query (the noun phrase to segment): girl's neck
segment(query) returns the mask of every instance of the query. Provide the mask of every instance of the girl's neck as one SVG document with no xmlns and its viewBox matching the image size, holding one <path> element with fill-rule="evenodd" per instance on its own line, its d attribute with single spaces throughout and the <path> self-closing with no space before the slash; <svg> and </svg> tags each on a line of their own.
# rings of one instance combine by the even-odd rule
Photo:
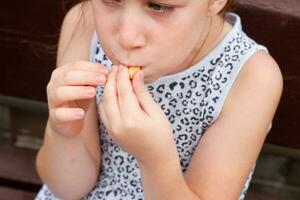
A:
<svg viewBox="0 0 300 200">
<path fill-rule="evenodd" d="M 194 65 L 204 58 L 207 55 L 222 41 L 227 34 L 232 28 L 232 26 L 225 20 L 221 17 L 217 15 L 218 16 L 214 16 L 207 20 L 204 30 L 203 30 L 198 43 L 191 54 L 192 56 L 187 59 L 183 64 L 183 66 L 189 67 Z"/>
</svg>

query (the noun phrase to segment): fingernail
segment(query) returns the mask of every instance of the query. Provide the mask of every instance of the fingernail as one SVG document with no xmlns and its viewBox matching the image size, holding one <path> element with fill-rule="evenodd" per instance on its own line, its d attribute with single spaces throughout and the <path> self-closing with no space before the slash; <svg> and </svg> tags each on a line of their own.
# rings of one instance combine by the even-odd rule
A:
<svg viewBox="0 0 300 200">
<path fill-rule="evenodd" d="M 101 75 L 97 75 L 96 78 L 97 82 L 100 83 L 101 83 L 105 81 L 105 77 Z"/>
<path fill-rule="evenodd" d="M 76 117 L 80 118 L 79 119 L 83 117 L 84 115 L 84 111 L 79 109 L 79 110 L 76 111 Z"/>
<path fill-rule="evenodd" d="M 95 89 L 89 88 L 86 90 L 86 93 L 89 95 L 94 95 L 95 93 Z"/>
<path fill-rule="evenodd" d="M 110 71 L 106 68 L 102 71 L 104 71 L 104 73 L 108 74 Z"/>
</svg>

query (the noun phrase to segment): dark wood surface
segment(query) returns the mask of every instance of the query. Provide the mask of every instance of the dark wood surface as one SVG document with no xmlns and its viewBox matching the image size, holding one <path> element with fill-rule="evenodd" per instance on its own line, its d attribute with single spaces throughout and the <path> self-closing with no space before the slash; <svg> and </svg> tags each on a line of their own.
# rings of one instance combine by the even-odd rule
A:
<svg viewBox="0 0 300 200">
<path fill-rule="evenodd" d="M 55 67 L 56 49 L 59 32 L 64 13 L 62 0 L 57 0 L 53 1 L 47 0 L 40 1 L 32 0 L 23 1 L 17 0 L 10 0 L 1 3 L 0 12 L 0 64 L 1 68 L 0 79 L 0 93 L 8 95 L 32 99 L 39 100 L 46 100 L 45 88 L 52 71 Z"/>
<path fill-rule="evenodd" d="M 6 187 L 4 187 L 0 186 L 0 199 L 3 200 L 33 200 L 36 195 L 36 193 L 35 192 L 22 190 Z"/>
<path fill-rule="evenodd" d="M 271 195 L 262 194 L 250 191 L 249 190 L 246 196 L 246 200 L 284 200 L 282 199 L 277 197 L 269 196 Z"/>
<path fill-rule="evenodd" d="M 0 143 L 0 155 L 1 153 L 0 160 L 0 185 L 5 185 L 9 187 L 19 187 L 20 189 L 31 190 L 37 189 L 42 182 L 38 176 L 36 171 L 35 162 L 37 151 L 33 150 L 18 148 L 14 147 L 12 144 L 6 143 Z M 22 185 L 18 185 L 18 183 L 25 183 Z"/>
<path fill-rule="evenodd" d="M 38 100 L 46 100 L 46 85 L 55 66 L 55 46 L 64 13 L 62 9 L 61 1 L 36 1 L 30 0 L 26 1 L 13 0 L 2 2 L 0 10 L 0 64 L 1 68 L 0 79 L 0 93 L 2 94 Z M 280 1 L 268 0 L 263 1 L 253 0 L 235 0 L 236 7 L 234 11 L 242 17 L 242 21 L 245 31 L 258 42 L 268 47 L 272 55 L 276 60 L 280 66 L 284 77 L 284 90 L 282 99 L 273 122 L 273 127 L 266 142 L 287 147 L 300 149 L 300 136 L 299 132 L 300 128 L 300 55 L 300 0 L 284 0 Z M 52 44 L 52 54 L 50 49 Z"/>
<path fill-rule="evenodd" d="M 237 0 L 235 11 L 241 16 L 245 31 L 258 42 L 268 47 L 270 53 L 278 63 L 281 69 L 284 79 L 284 89 L 282 98 L 273 122 L 273 127 L 267 138 L 267 142 L 270 143 L 288 147 L 300 149 L 300 66 L 300 0 L 285 0 L 281 1 L 267 0 L 263 1 L 253 0 Z"/>
</svg>

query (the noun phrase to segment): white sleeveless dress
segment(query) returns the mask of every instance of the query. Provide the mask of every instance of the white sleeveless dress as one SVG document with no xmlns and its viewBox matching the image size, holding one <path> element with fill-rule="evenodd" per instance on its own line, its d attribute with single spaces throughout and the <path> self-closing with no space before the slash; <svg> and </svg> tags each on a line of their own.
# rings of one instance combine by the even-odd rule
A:
<svg viewBox="0 0 300 200">
<path fill-rule="evenodd" d="M 162 77 L 155 81 L 147 85 L 149 91 L 153 98 L 163 109 L 171 124 L 173 129 L 174 138 L 180 158 L 181 167 L 183 174 L 187 169 L 192 155 L 205 131 L 210 127 L 219 116 L 225 100 L 239 72 L 249 58 L 258 51 L 263 50 L 268 52 L 266 48 L 256 43 L 243 32 L 239 16 L 233 13 L 227 13 L 226 20 L 232 24 L 233 28 L 217 46 L 205 57 L 199 62 L 185 70 L 175 74 Z M 109 136 L 101 120 L 99 120 L 102 159 L 101 170 L 97 183 L 90 193 L 82 199 L 87 200 L 144 200 L 143 189 L 138 164 L 134 157 L 120 148 Z M 112 64 L 103 51 L 95 33 L 92 42 L 90 58 L 92 62 L 104 64 L 110 70 Z M 51 192 L 44 183 L 35 200 L 58 200 Z M 239 200 L 244 200 L 256 165 L 254 165 L 240 195 Z M 103 87 L 98 86 L 96 96 L 97 102 L 101 101 L 103 91 Z"/>
</svg>

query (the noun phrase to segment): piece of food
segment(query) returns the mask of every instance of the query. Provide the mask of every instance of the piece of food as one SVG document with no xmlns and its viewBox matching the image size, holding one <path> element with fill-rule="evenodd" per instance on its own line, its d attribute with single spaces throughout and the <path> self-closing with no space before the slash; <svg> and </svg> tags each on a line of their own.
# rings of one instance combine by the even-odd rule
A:
<svg viewBox="0 0 300 200">
<path fill-rule="evenodd" d="M 139 70 L 142 68 L 139 66 L 131 66 L 128 68 L 129 72 L 129 78 L 132 79 L 133 79 L 134 74 Z"/>
</svg>

